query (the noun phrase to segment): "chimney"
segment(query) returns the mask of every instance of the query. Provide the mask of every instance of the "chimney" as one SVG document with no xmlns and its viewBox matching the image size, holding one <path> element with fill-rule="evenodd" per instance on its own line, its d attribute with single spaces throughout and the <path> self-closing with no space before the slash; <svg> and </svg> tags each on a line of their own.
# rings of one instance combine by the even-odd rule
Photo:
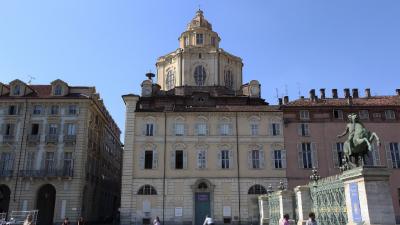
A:
<svg viewBox="0 0 400 225">
<path fill-rule="evenodd" d="M 353 88 L 355 89 L 352 89 L 352 94 L 353 98 L 359 98 L 359 93 L 357 88 Z"/>
<path fill-rule="evenodd" d="M 321 99 L 325 99 L 325 90 L 326 89 L 322 88 L 320 90 L 320 97 Z"/>
<path fill-rule="evenodd" d="M 400 89 L 396 89 L 397 96 L 400 96 Z"/>
<path fill-rule="evenodd" d="M 289 102 L 289 97 L 288 96 L 284 96 L 283 103 L 286 104 Z"/>
<path fill-rule="evenodd" d="M 315 101 L 315 89 L 311 89 L 309 93 L 310 93 L 310 99 L 311 101 Z"/>
<path fill-rule="evenodd" d="M 370 98 L 371 96 L 370 88 L 366 88 L 365 91 L 365 97 Z"/>
<path fill-rule="evenodd" d="M 304 96 L 299 97 L 302 99 L 300 100 L 304 100 Z"/>
<path fill-rule="evenodd" d="M 338 97 L 338 93 L 337 89 L 332 89 L 332 98 L 337 99 Z"/>
<path fill-rule="evenodd" d="M 282 98 L 278 98 L 279 105 L 281 106 L 283 103 L 283 102 Z"/>
<path fill-rule="evenodd" d="M 350 96 L 350 89 L 349 88 L 345 88 L 344 91 L 344 96 L 345 98 L 349 98 Z"/>
</svg>

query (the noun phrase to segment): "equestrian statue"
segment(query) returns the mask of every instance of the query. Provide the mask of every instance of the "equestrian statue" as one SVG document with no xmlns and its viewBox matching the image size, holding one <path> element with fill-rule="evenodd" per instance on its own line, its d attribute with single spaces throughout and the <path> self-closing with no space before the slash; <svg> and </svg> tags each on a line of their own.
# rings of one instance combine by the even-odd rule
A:
<svg viewBox="0 0 400 225">
<path fill-rule="evenodd" d="M 342 170 L 346 170 L 366 164 L 365 158 L 366 154 L 368 157 L 368 152 L 373 150 L 372 144 L 375 139 L 378 146 L 380 146 L 380 142 L 379 138 L 375 132 L 371 132 L 366 129 L 364 125 L 360 122 L 357 114 L 352 113 L 347 116 L 349 121 L 346 126 L 346 130 L 341 134 L 336 137 L 340 138 L 348 134 L 348 137 L 344 144 L 343 150 L 344 152 L 343 165 Z"/>
</svg>

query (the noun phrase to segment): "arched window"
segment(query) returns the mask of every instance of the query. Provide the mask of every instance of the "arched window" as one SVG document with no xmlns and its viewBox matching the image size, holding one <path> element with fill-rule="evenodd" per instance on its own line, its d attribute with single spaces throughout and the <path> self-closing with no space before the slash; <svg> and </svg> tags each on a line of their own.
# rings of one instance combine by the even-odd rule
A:
<svg viewBox="0 0 400 225">
<path fill-rule="evenodd" d="M 267 192 L 265 188 L 266 187 L 261 186 L 263 185 L 256 184 L 249 188 L 248 193 L 250 195 L 256 195 L 267 194 Z"/>
<path fill-rule="evenodd" d="M 194 75 L 195 82 L 197 86 L 204 86 L 205 84 L 206 76 L 206 72 L 203 66 L 200 65 L 195 68 Z"/>
<path fill-rule="evenodd" d="M 231 89 L 233 86 L 233 75 L 231 71 L 232 70 L 226 70 L 224 75 L 224 79 L 225 85 L 226 87 Z"/>
<path fill-rule="evenodd" d="M 198 185 L 198 189 L 203 190 L 204 190 L 208 189 L 208 185 L 204 182 L 202 182 Z"/>
<path fill-rule="evenodd" d="M 157 195 L 157 193 L 154 187 L 150 185 L 145 185 L 141 187 L 138 192 L 138 195 Z"/>
<path fill-rule="evenodd" d="M 173 72 L 174 71 L 169 70 L 167 73 L 166 82 L 166 86 L 167 90 L 169 90 L 175 87 L 175 76 Z"/>
</svg>

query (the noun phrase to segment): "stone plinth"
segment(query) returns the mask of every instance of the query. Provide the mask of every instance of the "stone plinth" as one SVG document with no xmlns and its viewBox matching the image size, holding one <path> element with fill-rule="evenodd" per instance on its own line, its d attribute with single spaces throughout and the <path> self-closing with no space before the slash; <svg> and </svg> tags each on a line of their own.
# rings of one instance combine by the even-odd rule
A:
<svg viewBox="0 0 400 225">
<path fill-rule="evenodd" d="M 283 218 L 284 214 L 289 214 L 290 219 L 293 219 L 295 215 L 294 207 L 294 195 L 293 191 L 284 190 L 282 191 L 277 191 L 277 193 L 275 194 L 279 195 L 280 205 L 280 217 Z"/>
<path fill-rule="evenodd" d="M 348 225 L 396 225 L 395 217 L 389 183 L 389 179 L 390 173 L 388 169 L 381 167 L 360 167 L 346 171 L 339 177 L 344 181 L 348 221 Z"/>
<path fill-rule="evenodd" d="M 268 199 L 268 195 L 262 195 L 258 197 L 259 206 L 260 214 L 260 225 L 264 225 L 269 224 L 269 214 Z"/>
<path fill-rule="evenodd" d="M 297 225 L 305 225 L 307 221 L 308 217 L 308 215 L 311 211 L 312 205 L 312 201 L 310 193 L 310 187 L 305 185 L 306 186 L 298 186 L 294 189 L 297 201 L 298 219 Z"/>
</svg>

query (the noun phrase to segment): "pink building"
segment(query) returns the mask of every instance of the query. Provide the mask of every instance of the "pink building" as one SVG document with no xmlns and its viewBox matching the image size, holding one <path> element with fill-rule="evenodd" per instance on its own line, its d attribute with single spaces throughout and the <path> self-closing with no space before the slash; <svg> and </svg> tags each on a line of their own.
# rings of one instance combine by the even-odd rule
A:
<svg viewBox="0 0 400 225">
<path fill-rule="evenodd" d="M 339 173 L 343 151 L 343 144 L 347 137 L 339 138 L 336 136 L 344 132 L 348 113 L 357 113 L 368 130 L 378 133 L 381 143 L 381 147 L 375 144 L 368 160 L 368 164 L 378 166 L 387 166 L 393 171 L 390 179 L 392 196 L 397 222 L 400 220 L 400 126 L 400 89 L 396 89 L 396 95 L 390 96 L 371 96 L 369 88 L 365 90 L 365 95 L 361 97 L 356 89 L 344 89 L 344 96 L 339 98 L 337 89 L 332 89 L 332 96 L 328 98 L 325 94 L 325 89 L 320 89 L 320 96 L 317 96 L 313 88 L 308 99 L 303 97 L 290 102 L 287 96 L 281 102 L 284 118 L 284 140 L 287 153 L 287 175 L 289 188 L 308 183 L 312 168 L 316 167 L 321 177 L 325 177 Z"/>
</svg>

